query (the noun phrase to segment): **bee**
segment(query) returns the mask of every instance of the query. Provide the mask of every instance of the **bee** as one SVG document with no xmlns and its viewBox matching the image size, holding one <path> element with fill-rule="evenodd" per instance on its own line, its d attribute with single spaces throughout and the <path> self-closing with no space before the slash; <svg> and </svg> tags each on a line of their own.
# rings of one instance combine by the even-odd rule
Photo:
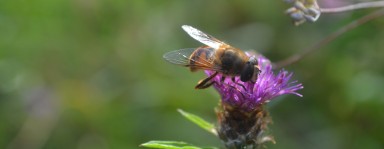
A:
<svg viewBox="0 0 384 149">
<path fill-rule="evenodd" d="M 206 78 L 199 81 L 195 88 L 196 89 L 204 89 L 209 87 L 216 82 L 211 80 L 219 73 L 223 74 L 221 79 L 222 83 L 226 77 L 231 77 L 233 82 L 235 82 L 235 77 L 240 75 L 240 81 L 245 82 L 255 80 L 256 75 L 259 70 L 257 66 L 257 61 L 255 57 L 250 57 L 246 55 L 243 51 L 237 48 L 231 46 L 217 39 L 216 38 L 188 25 L 183 25 L 182 29 L 186 32 L 193 38 L 198 41 L 206 45 L 196 48 L 187 48 L 168 52 L 163 55 L 163 58 L 171 63 L 187 67 L 189 67 L 192 72 L 199 70 L 210 70 L 216 72 Z"/>
</svg>

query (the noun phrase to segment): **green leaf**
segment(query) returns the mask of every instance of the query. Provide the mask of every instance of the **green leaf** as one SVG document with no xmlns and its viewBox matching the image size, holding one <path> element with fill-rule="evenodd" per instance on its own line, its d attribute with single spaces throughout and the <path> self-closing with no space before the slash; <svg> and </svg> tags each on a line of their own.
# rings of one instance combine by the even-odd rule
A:
<svg viewBox="0 0 384 149">
<path fill-rule="evenodd" d="M 217 133 L 215 128 L 214 125 L 204 120 L 198 116 L 195 115 L 184 111 L 180 109 L 178 109 L 178 113 L 179 112 L 186 118 L 192 122 L 196 124 L 202 128 L 208 131 L 209 132 L 210 132 L 217 136 Z"/>
<path fill-rule="evenodd" d="M 151 148 L 168 149 L 217 149 L 213 147 L 204 147 L 206 148 L 198 147 L 194 146 L 184 142 L 174 141 L 149 141 L 149 142 L 141 144 L 140 146 L 143 147 Z"/>
</svg>

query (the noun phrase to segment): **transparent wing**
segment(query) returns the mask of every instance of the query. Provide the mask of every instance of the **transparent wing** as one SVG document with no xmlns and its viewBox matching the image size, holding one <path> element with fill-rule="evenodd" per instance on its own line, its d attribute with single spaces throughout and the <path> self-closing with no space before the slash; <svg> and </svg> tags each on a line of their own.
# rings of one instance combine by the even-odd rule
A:
<svg viewBox="0 0 384 149">
<path fill-rule="evenodd" d="M 222 71 L 219 67 L 214 65 L 212 57 L 215 51 L 213 48 L 197 48 L 199 49 L 193 48 L 185 48 L 187 49 L 182 49 L 168 52 L 163 55 L 163 58 L 169 62 L 175 64 L 191 68 L 191 70 L 202 69 L 207 70 Z M 191 55 L 198 49 L 198 53 L 195 53 L 191 59 Z"/>
<path fill-rule="evenodd" d="M 195 48 L 185 48 L 187 49 L 182 49 L 168 52 L 163 55 L 163 58 L 169 62 L 175 64 L 179 65 L 188 66 L 188 65 L 190 62 L 189 58 L 192 53 L 197 49 Z"/>
<path fill-rule="evenodd" d="M 183 25 L 182 27 L 184 31 L 186 31 L 190 36 L 196 40 L 197 40 L 202 43 L 215 49 L 221 48 L 219 47 L 224 44 L 226 43 L 224 43 L 210 35 L 207 34 L 197 29 L 187 25 Z"/>
</svg>

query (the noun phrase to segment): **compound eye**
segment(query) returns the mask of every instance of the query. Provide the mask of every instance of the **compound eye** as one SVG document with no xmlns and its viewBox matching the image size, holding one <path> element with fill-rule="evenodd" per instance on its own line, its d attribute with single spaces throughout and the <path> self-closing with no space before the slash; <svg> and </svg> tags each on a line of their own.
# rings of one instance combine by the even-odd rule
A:
<svg viewBox="0 0 384 149">
<path fill-rule="evenodd" d="M 249 62 L 247 62 L 241 73 L 240 80 L 244 82 L 246 82 L 252 79 L 252 78 L 254 71 L 254 66 Z"/>
</svg>

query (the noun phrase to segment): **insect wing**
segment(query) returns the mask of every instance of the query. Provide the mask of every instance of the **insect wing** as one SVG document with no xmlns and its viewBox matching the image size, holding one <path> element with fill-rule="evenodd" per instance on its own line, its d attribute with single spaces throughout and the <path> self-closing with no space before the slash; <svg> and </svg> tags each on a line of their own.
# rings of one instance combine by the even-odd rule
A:
<svg viewBox="0 0 384 149">
<path fill-rule="evenodd" d="M 174 51 L 171 51 L 163 55 L 163 58 L 169 62 L 175 64 L 187 67 L 190 67 L 192 71 L 199 69 L 209 70 L 220 71 L 220 68 L 218 68 L 214 65 L 212 57 L 214 54 L 215 50 L 212 48 L 197 48 L 199 49 L 193 48 L 185 48 L 187 49 L 182 49 Z M 193 55 L 191 59 L 191 57 L 192 53 Z M 198 52 L 196 53 L 193 52 Z"/>
<path fill-rule="evenodd" d="M 163 55 L 163 58 L 169 62 L 175 64 L 179 65 L 188 66 L 190 62 L 189 58 L 192 53 L 197 49 L 194 48 L 185 48 L 187 49 L 182 49 L 168 52 Z"/>
<path fill-rule="evenodd" d="M 183 25 L 182 27 L 184 31 L 186 31 L 190 36 L 196 40 L 197 40 L 202 43 L 215 49 L 219 49 L 224 43 L 210 35 L 207 34 L 197 29 L 187 25 Z"/>
</svg>

